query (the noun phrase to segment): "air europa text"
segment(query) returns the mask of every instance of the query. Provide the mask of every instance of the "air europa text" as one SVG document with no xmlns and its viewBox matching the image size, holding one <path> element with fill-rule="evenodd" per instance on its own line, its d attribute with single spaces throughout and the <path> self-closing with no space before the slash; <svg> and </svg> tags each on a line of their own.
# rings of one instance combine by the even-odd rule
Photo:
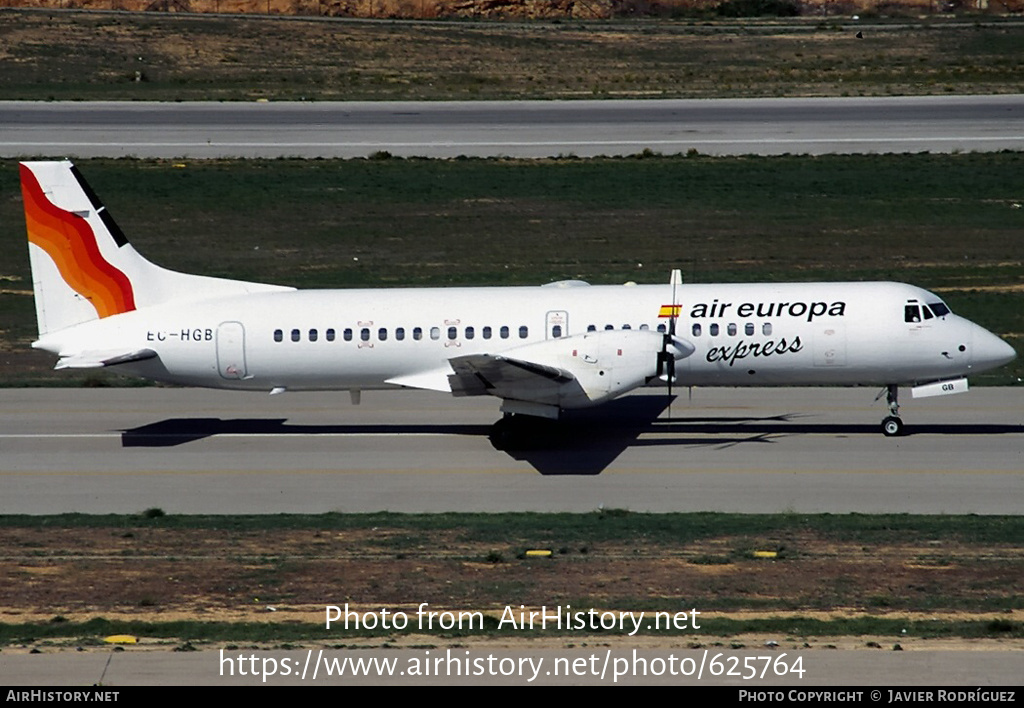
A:
<svg viewBox="0 0 1024 708">
<path fill-rule="evenodd" d="M 839 317 L 845 315 L 846 303 L 842 301 L 837 301 L 830 304 L 825 302 L 768 302 L 733 304 L 716 299 L 711 303 L 698 303 L 692 306 L 690 313 L 690 319 L 705 318 L 723 318 L 729 316 L 744 318 L 756 317 L 761 318 L 788 316 L 801 318 L 806 317 L 806 322 L 811 322 L 817 317 L 826 316 Z"/>
</svg>

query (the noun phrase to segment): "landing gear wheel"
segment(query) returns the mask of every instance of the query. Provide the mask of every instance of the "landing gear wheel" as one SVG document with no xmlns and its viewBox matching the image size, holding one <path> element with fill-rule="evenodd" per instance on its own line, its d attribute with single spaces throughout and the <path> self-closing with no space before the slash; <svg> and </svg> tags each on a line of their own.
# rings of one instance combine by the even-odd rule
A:
<svg viewBox="0 0 1024 708">
<path fill-rule="evenodd" d="M 899 436 L 903 433 L 904 425 L 901 419 L 895 416 L 887 416 L 882 422 L 882 430 L 885 436 L 890 437 Z"/>
<path fill-rule="evenodd" d="M 883 419 L 882 424 L 882 431 L 885 436 L 890 437 L 898 436 L 903 434 L 904 426 L 899 414 L 898 391 L 898 385 L 894 384 L 890 384 L 886 386 L 885 392 L 890 415 Z"/>
</svg>

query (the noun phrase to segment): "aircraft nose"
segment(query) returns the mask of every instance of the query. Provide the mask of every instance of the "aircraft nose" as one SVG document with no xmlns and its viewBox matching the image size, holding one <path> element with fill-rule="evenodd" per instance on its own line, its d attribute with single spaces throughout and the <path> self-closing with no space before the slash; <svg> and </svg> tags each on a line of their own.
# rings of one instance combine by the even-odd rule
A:
<svg viewBox="0 0 1024 708">
<path fill-rule="evenodd" d="M 1017 355 L 1013 347 L 997 336 L 978 326 L 973 334 L 973 345 L 972 368 L 976 371 L 986 370 L 996 368 L 1014 360 Z"/>
</svg>

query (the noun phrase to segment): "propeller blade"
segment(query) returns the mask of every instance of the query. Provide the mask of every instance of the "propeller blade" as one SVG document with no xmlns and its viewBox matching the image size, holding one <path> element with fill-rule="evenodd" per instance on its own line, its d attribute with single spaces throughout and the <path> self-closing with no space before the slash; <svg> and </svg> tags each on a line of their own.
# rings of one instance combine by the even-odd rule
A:
<svg viewBox="0 0 1024 708">
<path fill-rule="evenodd" d="M 671 406 L 672 394 L 672 387 L 675 379 L 676 345 L 675 335 L 679 309 L 676 297 L 676 291 L 677 285 L 681 284 L 681 270 L 673 269 L 670 274 L 671 296 L 671 311 L 669 319 L 668 330 L 664 340 L 663 351 L 666 360 L 667 392 L 669 399 L 669 406 Z M 671 409 L 668 414 L 671 416 Z"/>
</svg>

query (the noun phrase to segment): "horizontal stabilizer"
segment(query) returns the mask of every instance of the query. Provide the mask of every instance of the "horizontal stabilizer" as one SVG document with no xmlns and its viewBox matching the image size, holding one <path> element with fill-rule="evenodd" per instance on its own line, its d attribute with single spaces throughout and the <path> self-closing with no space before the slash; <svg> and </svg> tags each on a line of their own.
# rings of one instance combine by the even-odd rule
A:
<svg viewBox="0 0 1024 708">
<path fill-rule="evenodd" d="M 126 363 L 146 360 L 157 357 L 156 352 L 150 349 L 142 349 L 131 352 L 115 351 L 88 351 L 68 356 L 61 356 L 54 369 L 79 368 L 97 368 L 113 366 Z"/>
</svg>

